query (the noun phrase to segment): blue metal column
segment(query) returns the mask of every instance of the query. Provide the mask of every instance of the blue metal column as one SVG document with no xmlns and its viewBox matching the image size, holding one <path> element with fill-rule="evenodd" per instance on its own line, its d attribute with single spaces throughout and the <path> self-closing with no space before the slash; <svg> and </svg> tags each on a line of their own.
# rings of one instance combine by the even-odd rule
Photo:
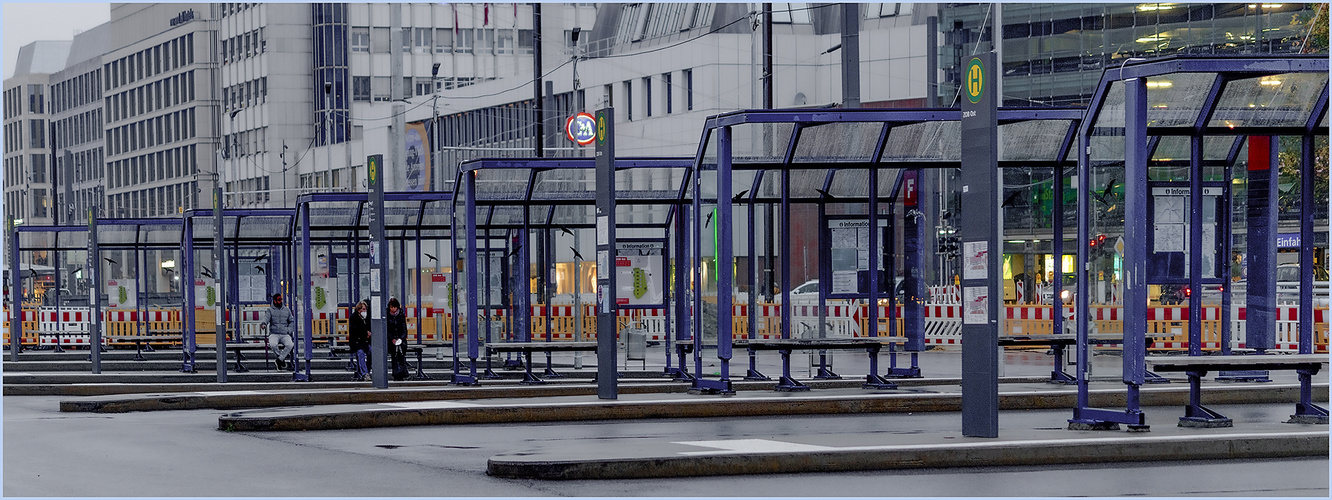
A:
<svg viewBox="0 0 1332 500">
<path fill-rule="evenodd" d="M 749 270 L 747 312 L 747 334 L 746 338 L 752 341 L 757 338 L 758 320 L 758 289 L 757 285 L 758 263 L 756 252 L 756 237 L 749 237 L 747 244 Z M 751 200 L 747 207 L 746 212 L 748 227 L 751 235 L 755 234 L 756 226 L 755 222 L 756 212 L 752 197 L 756 194 L 759 182 L 762 177 L 761 172 L 751 189 Z M 756 353 L 751 350 L 748 356 L 749 365 L 744 380 L 769 380 L 767 376 L 762 375 L 757 369 Z M 723 193 L 718 196 L 727 196 Z"/>
<path fill-rule="evenodd" d="M 692 302 L 691 319 L 691 331 L 695 333 L 692 337 L 694 369 L 692 389 L 702 390 L 702 340 L 704 329 L 702 323 L 703 316 L 701 259 L 702 251 L 701 242 L 703 235 L 703 229 L 698 223 L 702 218 L 701 197 L 701 178 L 703 169 L 701 163 L 695 165 L 692 182 L 693 204 L 692 216 L 689 220 L 692 255 L 690 261 Z"/>
<path fill-rule="evenodd" d="M 425 317 L 422 310 L 423 297 L 422 292 L 422 258 L 421 232 L 419 227 L 420 223 L 418 219 L 418 227 L 415 233 L 415 257 L 416 269 L 413 274 L 415 284 L 416 324 L 416 342 L 418 345 L 422 343 L 422 324 Z"/>
<path fill-rule="evenodd" d="M 690 234 L 690 210 L 686 204 L 678 205 L 674 242 L 675 258 L 674 272 L 675 276 L 672 297 L 674 305 L 676 326 L 673 347 L 678 358 L 678 363 L 673 374 L 668 361 L 667 370 L 676 380 L 690 381 L 694 378 L 689 373 L 685 358 L 686 348 L 693 346 L 684 342 L 693 339 L 691 324 L 693 315 L 688 313 L 692 305 L 687 301 L 690 289 L 686 273 L 688 267 L 688 245 Z M 667 356 L 672 354 L 668 348 Z"/>
<path fill-rule="evenodd" d="M 469 371 L 467 375 L 456 374 L 457 361 L 456 354 L 458 349 L 455 348 L 455 372 L 452 383 L 466 385 L 478 385 L 476 361 L 479 355 L 477 320 L 479 295 L 478 290 L 477 255 L 476 236 L 477 230 L 475 194 L 475 173 L 464 173 L 465 203 L 465 225 L 464 234 L 465 242 L 467 286 L 467 304 L 464 312 L 467 323 L 467 356 L 469 360 Z M 455 332 L 455 339 L 459 332 Z"/>
<path fill-rule="evenodd" d="M 1276 285 L 1275 280 L 1276 264 L 1277 208 L 1277 170 L 1274 159 L 1276 153 L 1272 136 L 1250 136 L 1249 141 L 1247 226 L 1248 230 L 1247 247 L 1249 266 L 1246 306 L 1246 347 L 1261 352 L 1274 347 L 1274 333 L 1276 318 Z"/>
<path fill-rule="evenodd" d="M 1232 277 L 1230 267 L 1234 265 L 1232 253 L 1234 248 L 1233 235 L 1233 163 L 1226 160 L 1223 177 L 1224 181 L 1221 210 L 1225 213 L 1217 218 L 1222 226 L 1222 256 L 1227 260 L 1223 273 L 1225 277 L 1225 284 L 1222 290 L 1220 349 L 1222 356 L 1231 354 L 1233 294 L 1232 289 L 1236 282 Z"/>
<path fill-rule="evenodd" d="M 1300 274 L 1300 292 L 1298 316 L 1298 353 L 1309 354 L 1313 353 L 1313 332 L 1314 320 L 1313 293 L 1314 251 L 1316 247 L 1314 239 L 1314 164 L 1315 160 L 1313 136 L 1307 134 L 1301 137 L 1301 174 L 1300 245 L 1299 252 Z"/>
<path fill-rule="evenodd" d="M 297 270 L 296 279 L 300 280 L 301 292 L 305 319 L 299 323 L 302 330 L 301 338 L 304 345 L 304 374 L 299 373 L 300 367 L 293 367 L 295 371 L 294 379 L 307 381 L 311 380 L 311 361 L 313 357 L 312 349 L 313 345 L 312 339 L 313 331 L 314 311 L 312 305 L 312 295 L 310 277 L 311 273 L 311 255 L 309 209 L 308 205 L 298 205 L 301 231 L 300 260 L 301 264 Z M 335 333 L 334 325 L 337 319 L 330 319 L 330 333 Z"/>
<path fill-rule="evenodd" d="M 872 165 L 868 171 L 869 183 L 867 204 L 868 208 L 868 263 L 869 272 L 868 281 L 869 286 L 868 315 L 868 328 L 870 338 L 877 340 L 879 336 L 879 313 L 880 265 L 883 256 L 880 250 L 881 231 L 879 227 L 879 169 Z M 879 348 L 871 348 L 869 352 L 869 368 L 863 388 L 882 389 L 895 389 L 896 385 L 886 380 L 878 374 L 878 358 Z M 894 280 L 890 273 L 886 278 L 890 284 Z M 889 286 L 889 296 L 893 296 L 894 288 Z"/>
<path fill-rule="evenodd" d="M 1063 272 L 1062 265 L 1065 235 L 1064 218 L 1064 190 L 1066 181 L 1064 165 L 1053 168 L 1052 209 L 1051 219 L 1052 235 L 1052 265 L 1050 271 L 1054 278 L 1046 285 L 1051 287 L 1052 334 L 1064 334 L 1064 309 L 1060 295 L 1063 287 Z M 1076 343 L 1072 354 L 1077 364 L 1076 382 L 1079 386 L 1077 407 L 1085 407 L 1086 383 L 1084 359 L 1087 346 L 1081 343 Z M 1087 143 L 1084 136 L 1079 134 L 1079 141 L 1076 146 L 1079 165 L 1085 165 L 1088 161 L 1086 149 Z M 1056 367 L 1059 371 L 1064 367 Z"/>
<path fill-rule="evenodd" d="M 1146 273 L 1148 229 L 1147 197 L 1151 191 L 1148 186 L 1147 165 L 1149 160 L 1147 146 L 1147 91 L 1145 78 L 1137 78 L 1124 81 L 1126 94 L 1125 125 L 1125 240 L 1134 242 L 1126 247 L 1124 270 L 1125 276 L 1125 295 L 1122 381 L 1127 385 L 1126 404 L 1126 422 L 1130 428 L 1146 429 L 1145 416 L 1139 410 L 1139 390 L 1145 378 L 1145 354 L 1146 310 L 1148 282 Z M 1079 336 L 1085 343 L 1089 315 L 1087 296 L 1088 279 L 1085 275 L 1079 281 L 1078 316 Z M 1088 249 L 1082 242 L 1088 240 L 1088 235 L 1082 235 L 1082 228 L 1090 228 L 1080 224 L 1079 265 L 1085 272 Z M 1084 199 L 1090 191 L 1085 188 L 1079 192 Z"/>
<path fill-rule="evenodd" d="M 717 356 L 720 362 L 720 378 L 715 386 L 709 388 L 721 393 L 733 393 L 729 372 L 729 363 L 732 356 L 733 279 L 734 269 L 731 193 L 733 189 L 732 180 L 732 130 L 729 126 L 718 129 L 717 204 L 717 229 L 718 235 L 715 252 L 715 266 L 717 274 Z"/>
<path fill-rule="evenodd" d="M 196 336 L 196 316 L 195 309 L 196 297 L 195 290 L 194 233 L 191 218 L 185 216 L 183 220 L 182 237 L 182 262 L 179 268 L 183 289 L 184 300 L 182 306 L 183 361 L 180 372 L 187 373 L 196 373 L 195 362 L 195 354 L 197 349 Z"/>
<path fill-rule="evenodd" d="M 903 183 L 904 194 L 903 198 L 903 281 L 906 292 L 903 304 L 903 317 L 905 334 L 907 339 L 903 349 L 911 352 L 911 366 L 906 368 L 893 368 L 889 376 L 915 378 L 922 377 L 918 364 L 918 352 L 925 350 L 924 337 L 924 304 L 925 300 L 923 255 L 924 227 L 920 222 L 922 216 L 919 210 L 919 189 L 920 169 L 912 169 L 904 172 Z M 889 280 L 894 279 L 890 273 Z"/>
<path fill-rule="evenodd" d="M 1203 145 L 1201 136 L 1195 135 L 1190 138 L 1189 199 L 1190 212 L 1188 241 L 1189 259 L 1188 269 L 1190 290 L 1188 320 L 1188 352 L 1191 357 L 1201 355 L 1202 333 L 1201 323 L 1202 313 L 1202 229 L 1203 223 L 1202 208 Z"/>
<path fill-rule="evenodd" d="M 219 383 L 227 383 L 226 334 L 227 297 L 231 294 L 227 283 L 231 266 L 225 253 L 224 226 L 222 192 L 221 187 L 215 187 L 213 193 L 212 214 L 214 221 L 213 249 L 215 284 L 217 291 L 217 299 L 215 313 L 216 335 L 215 339 L 216 357 L 216 376 Z"/>
</svg>

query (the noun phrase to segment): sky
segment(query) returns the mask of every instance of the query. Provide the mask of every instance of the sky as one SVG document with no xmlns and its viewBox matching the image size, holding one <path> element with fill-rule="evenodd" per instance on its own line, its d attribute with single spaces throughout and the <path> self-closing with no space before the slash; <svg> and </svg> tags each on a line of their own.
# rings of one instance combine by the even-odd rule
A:
<svg viewBox="0 0 1332 500">
<path fill-rule="evenodd" d="M 72 40 L 77 31 L 85 31 L 110 20 L 110 3 L 16 2 L 4 1 L 0 9 L 0 44 L 3 48 L 4 55 L 2 72 L 5 78 L 12 76 L 20 47 L 37 40 Z"/>
</svg>

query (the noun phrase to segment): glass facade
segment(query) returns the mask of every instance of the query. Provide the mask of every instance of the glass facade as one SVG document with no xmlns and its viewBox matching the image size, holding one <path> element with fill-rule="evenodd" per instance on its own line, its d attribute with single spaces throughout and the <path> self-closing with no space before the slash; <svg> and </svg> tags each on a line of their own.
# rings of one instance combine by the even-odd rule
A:
<svg viewBox="0 0 1332 500">
<path fill-rule="evenodd" d="M 963 57 L 992 46 L 993 20 L 1002 17 L 1003 106 L 1085 105 L 1103 70 L 1131 59 L 1180 55 L 1301 53 L 1307 33 L 1301 17 L 1312 13 L 1317 4 L 1286 3 L 1236 4 L 1135 3 L 1122 4 L 1051 3 L 1047 4 L 1004 4 L 998 13 L 988 4 L 941 4 L 939 12 L 941 39 L 939 63 L 944 75 L 938 91 L 941 105 L 957 107 L 957 83 Z"/>
<path fill-rule="evenodd" d="M 314 121 L 318 145 L 346 142 L 349 135 L 350 104 L 348 100 L 348 87 L 350 82 L 348 60 L 349 54 L 347 4 L 317 3 L 311 5 L 313 40 L 314 95 L 310 97 L 315 109 Z M 326 126 L 329 133 L 323 133 Z"/>
</svg>

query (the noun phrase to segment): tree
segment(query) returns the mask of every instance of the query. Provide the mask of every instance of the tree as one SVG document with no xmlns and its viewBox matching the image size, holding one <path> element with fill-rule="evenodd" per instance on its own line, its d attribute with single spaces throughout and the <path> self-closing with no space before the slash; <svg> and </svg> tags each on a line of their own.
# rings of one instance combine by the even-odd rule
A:
<svg viewBox="0 0 1332 500">
<path fill-rule="evenodd" d="M 1303 12 L 1296 14 L 1294 18 L 1294 25 L 1304 26 L 1304 32 L 1308 34 L 1308 39 L 1303 48 L 1302 53 L 1322 53 L 1327 51 L 1329 47 L 1329 30 L 1328 3 L 1319 3 L 1313 13 Z"/>
</svg>

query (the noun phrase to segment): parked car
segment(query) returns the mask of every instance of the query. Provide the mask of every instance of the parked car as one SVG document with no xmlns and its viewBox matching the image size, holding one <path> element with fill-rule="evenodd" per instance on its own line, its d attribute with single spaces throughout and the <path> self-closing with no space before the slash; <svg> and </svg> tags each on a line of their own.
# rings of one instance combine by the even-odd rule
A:
<svg viewBox="0 0 1332 500">
<path fill-rule="evenodd" d="M 1277 266 L 1276 280 L 1277 300 L 1279 304 L 1297 304 L 1300 297 L 1300 264 L 1294 263 L 1292 264 L 1284 264 Z M 1316 267 L 1313 285 L 1313 306 L 1318 307 L 1329 307 L 1329 282 L 1326 272 Z"/>
</svg>

